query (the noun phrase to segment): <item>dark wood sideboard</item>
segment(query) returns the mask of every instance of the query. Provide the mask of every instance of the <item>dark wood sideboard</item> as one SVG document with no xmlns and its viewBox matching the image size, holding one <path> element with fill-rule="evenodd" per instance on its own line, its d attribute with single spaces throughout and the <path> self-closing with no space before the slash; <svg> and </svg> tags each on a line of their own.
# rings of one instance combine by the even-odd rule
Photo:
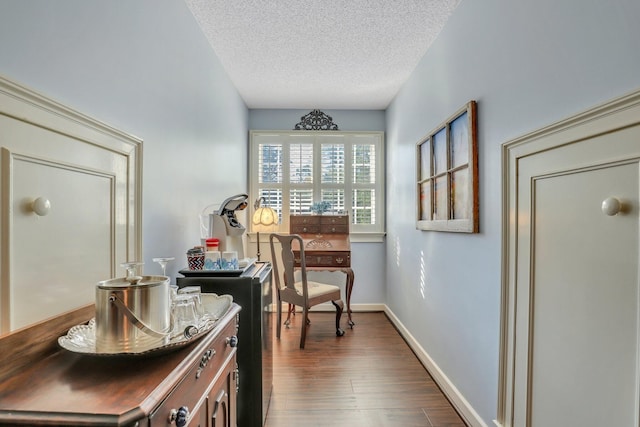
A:
<svg viewBox="0 0 640 427">
<path fill-rule="evenodd" d="M 235 303 L 212 331 L 191 344 L 159 355 L 98 357 L 77 354 L 58 348 L 57 337 L 65 334 L 70 327 L 88 320 L 95 313 L 92 305 L 19 331 L 0 337 L 0 425 L 117 426 L 157 427 L 181 425 L 175 418 L 181 407 L 188 408 L 188 425 L 236 427 L 236 398 L 237 394 L 236 349 L 237 320 L 240 307 Z"/>
</svg>

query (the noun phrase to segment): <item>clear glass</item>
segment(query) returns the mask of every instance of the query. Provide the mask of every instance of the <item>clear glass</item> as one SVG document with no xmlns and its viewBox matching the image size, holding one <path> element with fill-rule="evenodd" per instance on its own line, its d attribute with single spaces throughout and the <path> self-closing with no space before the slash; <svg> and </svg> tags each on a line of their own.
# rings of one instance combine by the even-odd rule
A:
<svg viewBox="0 0 640 427">
<path fill-rule="evenodd" d="M 450 131 L 451 133 L 451 159 L 452 169 L 469 163 L 469 140 L 468 117 L 467 113 L 464 113 L 451 123 Z"/>
<path fill-rule="evenodd" d="M 344 144 L 321 144 L 321 183 L 339 184 L 344 183 L 345 173 L 345 148 Z"/>
<path fill-rule="evenodd" d="M 433 156 L 434 174 L 440 174 L 447 171 L 448 167 L 447 160 L 446 129 L 442 129 L 432 137 L 433 145 Z"/>
<path fill-rule="evenodd" d="M 166 277 L 166 267 L 169 262 L 175 260 L 175 257 L 159 257 L 157 258 L 153 258 L 153 261 L 159 263 L 162 269 L 162 275 Z"/>
<path fill-rule="evenodd" d="M 308 143 L 303 144 L 290 144 L 290 157 L 289 161 L 290 165 L 290 182 L 300 184 L 305 183 L 309 184 L 313 183 L 313 145 Z"/>
<path fill-rule="evenodd" d="M 457 171 L 453 173 L 452 177 L 451 194 L 451 198 L 453 202 L 453 213 L 452 217 L 455 219 L 466 219 L 470 218 L 471 207 L 469 195 L 469 169 L 465 168 Z"/>
<path fill-rule="evenodd" d="M 375 144 L 357 144 L 353 146 L 353 162 L 352 166 L 353 178 L 353 183 L 366 184 L 374 184 L 376 179 L 375 163 L 376 165 Z"/>
<path fill-rule="evenodd" d="M 434 210 L 433 215 L 435 220 L 448 220 L 449 213 L 448 212 L 448 201 L 447 180 L 447 176 L 436 177 L 434 184 Z"/>
<path fill-rule="evenodd" d="M 353 214 L 351 220 L 353 224 L 371 224 L 375 223 L 375 189 L 354 189 L 352 193 L 352 210 Z"/>
<path fill-rule="evenodd" d="M 197 315 L 201 319 L 205 313 L 203 308 L 201 294 L 201 286 L 187 286 L 178 290 L 178 295 L 189 295 L 193 298 Z"/>
<path fill-rule="evenodd" d="M 131 281 L 136 279 L 140 280 L 141 278 L 140 276 L 141 272 L 140 268 L 145 264 L 142 262 L 125 262 L 120 264 L 120 266 L 126 269 L 126 280 Z"/>
<path fill-rule="evenodd" d="M 431 220 L 431 180 L 420 184 L 420 220 Z"/>
<path fill-rule="evenodd" d="M 171 309 L 174 321 L 173 331 L 174 331 L 173 336 L 183 334 L 186 336 L 191 333 L 191 328 L 196 328 L 199 323 L 194 297 L 191 295 L 184 295 L 178 294 L 172 303 L 172 307 Z"/>
</svg>

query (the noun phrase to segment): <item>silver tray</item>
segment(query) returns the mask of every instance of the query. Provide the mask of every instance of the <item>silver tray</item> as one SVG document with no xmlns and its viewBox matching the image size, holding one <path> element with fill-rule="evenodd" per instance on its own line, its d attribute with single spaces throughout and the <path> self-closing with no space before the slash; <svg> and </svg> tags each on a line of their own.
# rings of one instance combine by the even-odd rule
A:
<svg viewBox="0 0 640 427">
<path fill-rule="evenodd" d="M 234 298 L 230 295 L 220 295 L 208 293 L 202 293 L 201 297 L 203 308 L 205 312 L 208 316 L 208 320 L 199 325 L 197 333 L 187 338 L 184 334 L 176 334 L 169 339 L 168 343 L 162 345 L 158 347 L 137 352 L 129 352 L 105 353 L 96 351 L 95 324 L 95 319 L 91 319 L 87 324 L 82 324 L 71 327 L 67 334 L 58 338 L 58 344 L 64 349 L 74 353 L 94 356 L 107 357 L 140 356 L 145 356 L 161 354 L 178 349 L 192 343 L 205 335 L 213 329 L 218 323 L 220 318 L 224 316 L 230 308 Z"/>
</svg>

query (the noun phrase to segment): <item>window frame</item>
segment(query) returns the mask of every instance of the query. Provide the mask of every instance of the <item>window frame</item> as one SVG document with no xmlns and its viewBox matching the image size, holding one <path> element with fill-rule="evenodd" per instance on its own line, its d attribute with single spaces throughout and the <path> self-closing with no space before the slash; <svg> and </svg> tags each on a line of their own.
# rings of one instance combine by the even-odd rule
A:
<svg viewBox="0 0 640 427">
<path fill-rule="evenodd" d="M 479 233 L 478 156 L 477 131 L 477 103 L 471 100 L 445 121 L 420 140 L 416 145 L 416 228 L 420 230 L 473 233 Z M 467 172 L 462 184 L 456 185 L 454 177 L 457 172 Z M 453 164 L 457 151 L 456 146 L 462 149 L 463 162 Z M 457 210 L 453 207 L 458 199 L 466 200 L 462 209 Z M 454 127 L 457 122 L 464 131 L 459 135 L 454 133 Z M 453 214 L 459 212 L 461 216 L 457 217 Z M 441 188 L 437 189 L 439 180 Z M 439 193 L 443 199 L 438 198 Z"/>
<path fill-rule="evenodd" d="M 384 132 L 378 131 L 307 131 L 285 130 L 275 131 L 251 130 L 249 136 L 249 163 L 248 167 L 249 193 L 250 200 L 257 200 L 260 196 L 258 192 L 260 188 L 269 187 L 282 189 L 283 197 L 282 220 L 275 231 L 288 232 L 290 211 L 289 206 L 284 206 L 285 195 L 293 188 L 313 188 L 313 201 L 321 201 L 321 189 L 344 188 L 345 192 L 345 211 L 350 217 L 350 238 L 352 242 L 382 242 L 385 234 L 385 159 Z M 313 168 L 314 178 L 312 184 L 292 184 L 288 182 L 290 175 L 288 165 L 283 165 L 283 183 L 259 183 L 259 164 L 260 158 L 259 147 L 261 143 L 267 143 L 266 138 L 278 143 L 278 138 L 283 144 L 283 159 L 288 157 L 288 147 L 291 143 L 302 142 L 307 138 L 313 145 Z M 352 175 L 352 158 L 353 148 L 345 149 L 345 168 L 344 175 L 345 179 L 343 184 L 329 183 L 323 184 L 320 179 L 321 167 L 320 144 L 331 144 L 331 138 L 341 138 L 336 143 L 352 147 L 362 142 L 358 139 L 367 139 L 365 143 L 372 143 L 375 147 L 375 184 L 358 184 L 353 182 Z M 354 224 L 352 203 L 346 203 L 352 199 L 346 193 L 360 188 L 372 188 L 375 192 L 375 201 L 373 205 L 375 212 L 375 224 Z M 253 234 L 253 230 L 250 225 L 248 233 Z M 252 210 L 249 215 L 253 214 Z"/>
</svg>

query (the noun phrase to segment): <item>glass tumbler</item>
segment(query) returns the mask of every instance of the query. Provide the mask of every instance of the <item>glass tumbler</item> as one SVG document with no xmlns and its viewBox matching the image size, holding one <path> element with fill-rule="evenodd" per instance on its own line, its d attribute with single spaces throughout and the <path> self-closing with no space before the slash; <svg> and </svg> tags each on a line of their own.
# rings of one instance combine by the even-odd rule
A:
<svg viewBox="0 0 640 427">
<path fill-rule="evenodd" d="M 177 294 L 172 303 L 172 311 L 174 322 L 174 335 L 184 334 L 186 338 L 190 338 L 193 333 L 197 332 L 197 327 L 199 320 L 196 309 L 195 299 L 193 295 Z M 194 332 L 193 328 L 196 328 Z"/>
<path fill-rule="evenodd" d="M 187 295 L 192 297 L 194 302 L 196 313 L 199 319 L 201 319 L 205 313 L 204 314 L 204 309 L 202 304 L 201 291 L 201 286 L 187 286 L 178 290 L 178 294 L 182 296 L 183 295 Z"/>
</svg>

